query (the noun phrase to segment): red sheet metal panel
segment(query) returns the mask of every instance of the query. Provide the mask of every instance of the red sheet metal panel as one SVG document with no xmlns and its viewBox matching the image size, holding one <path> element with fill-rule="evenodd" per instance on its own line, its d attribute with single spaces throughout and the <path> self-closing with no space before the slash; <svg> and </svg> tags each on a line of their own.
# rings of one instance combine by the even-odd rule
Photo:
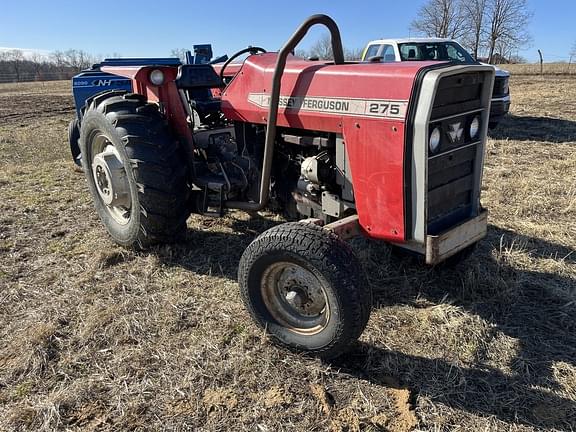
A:
<svg viewBox="0 0 576 432">
<path fill-rule="evenodd" d="M 178 90 L 174 81 L 178 73 L 178 68 L 174 67 L 160 67 L 156 66 L 134 67 L 126 67 L 106 66 L 101 69 L 106 72 L 132 79 L 134 92 L 146 96 L 148 101 L 153 102 L 162 102 L 167 119 L 170 124 L 176 131 L 178 136 L 182 137 L 187 143 L 189 148 L 193 148 L 193 144 L 191 132 L 186 121 L 187 114 L 179 96 Z M 162 70 L 165 77 L 164 83 L 160 86 L 156 86 L 151 83 L 149 79 L 149 75 L 151 71 L 157 69 Z"/>
<path fill-rule="evenodd" d="M 372 237 L 397 241 L 404 240 L 404 158 L 405 124 L 409 101 L 416 75 L 420 69 L 430 64 L 422 62 L 345 64 L 337 65 L 306 61 L 293 57 L 288 60 L 282 80 L 278 125 L 303 129 L 338 133 L 343 135 L 350 161 L 357 210 L 362 228 Z M 225 114 L 229 119 L 266 124 L 273 71 L 276 60 L 276 53 L 250 56 L 222 94 L 222 106 Z"/>
</svg>

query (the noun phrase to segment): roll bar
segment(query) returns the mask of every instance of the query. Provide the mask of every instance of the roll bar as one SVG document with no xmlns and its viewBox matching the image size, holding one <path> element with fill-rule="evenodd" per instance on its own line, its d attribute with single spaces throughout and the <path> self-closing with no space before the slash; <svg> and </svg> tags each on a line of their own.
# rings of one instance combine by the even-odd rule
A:
<svg viewBox="0 0 576 432">
<path fill-rule="evenodd" d="M 298 43 L 302 40 L 312 26 L 319 24 L 326 26 L 330 32 L 331 36 L 332 48 L 335 64 L 344 64 L 344 55 L 340 33 L 337 25 L 331 17 L 323 14 L 318 14 L 310 17 L 304 21 L 291 37 L 284 45 L 278 53 L 272 81 L 266 134 L 261 178 L 259 195 L 259 199 L 257 203 L 253 203 L 237 201 L 233 201 L 226 203 L 227 207 L 251 211 L 257 211 L 263 209 L 266 205 L 269 198 L 270 180 L 273 156 L 281 86 L 281 79 L 284 72 L 288 55 L 293 52 Z"/>
</svg>

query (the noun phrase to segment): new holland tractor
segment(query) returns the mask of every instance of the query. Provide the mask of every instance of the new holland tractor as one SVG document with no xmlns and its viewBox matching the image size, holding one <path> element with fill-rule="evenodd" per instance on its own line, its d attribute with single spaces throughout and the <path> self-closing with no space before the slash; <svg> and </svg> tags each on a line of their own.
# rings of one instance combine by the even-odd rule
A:
<svg viewBox="0 0 576 432">
<path fill-rule="evenodd" d="M 238 281 L 245 306 L 256 323 L 265 328 L 275 342 L 291 349 L 327 358 L 341 354 L 365 329 L 371 310 L 371 290 L 361 264 L 345 240 L 358 235 L 388 242 L 423 256 L 427 264 L 437 264 L 468 249 L 487 234 L 487 213 L 479 204 L 484 153 L 494 75 L 492 66 L 443 62 L 367 63 L 345 61 L 339 31 L 332 18 L 316 14 L 305 21 L 277 54 L 251 47 L 234 54 L 225 63 L 208 62 L 212 55 L 208 45 L 198 48 L 194 60 L 182 63 L 176 59 L 119 59 L 106 61 L 74 78 L 73 86 L 78 116 L 69 129 L 73 157 L 83 168 L 96 211 L 113 240 L 123 246 L 143 249 L 154 244 L 177 240 L 186 230 L 186 220 L 192 212 L 211 217 L 222 216 L 229 208 L 255 212 L 268 208 L 279 209 L 290 221 L 263 232 L 245 249 L 238 267 Z M 305 60 L 291 55 L 297 45 L 313 24 L 326 25 L 331 35 L 334 61 Z M 244 61 L 232 62 L 247 53 Z"/>
</svg>

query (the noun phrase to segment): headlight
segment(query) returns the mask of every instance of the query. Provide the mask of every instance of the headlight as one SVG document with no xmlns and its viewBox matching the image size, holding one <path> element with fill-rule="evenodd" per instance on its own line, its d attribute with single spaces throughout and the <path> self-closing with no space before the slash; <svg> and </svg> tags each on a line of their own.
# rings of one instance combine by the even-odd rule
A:
<svg viewBox="0 0 576 432">
<path fill-rule="evenodd" d="M 164 82 L 164 73 L 160 70 L 156 69 L 151 71 L 149 77 L 150 81 L 153 85 L 158 86 L 162 85 Z"/>
<path fill-rule="evenodd" d="M 507 77 L 504 81 L 503 88 L 503 94 L 506 95 L 509 93 L 509 80 Z"/>
<path fill-rule="evenodd" d="M 471 122 L 469 128 L 469 134 L 471 139 L 475 139 L 478 136 L 480 128 L 480 120 L 479 116 L 475 116 Z"/>
<path fill-rule="evenodd" d="M 432 131 L 429 138 L 429 148 L 431 153 L 435 153 L 439 148 L 441 139 L 441 131 L 439 127 L 435 127 Z"/>
</svg>

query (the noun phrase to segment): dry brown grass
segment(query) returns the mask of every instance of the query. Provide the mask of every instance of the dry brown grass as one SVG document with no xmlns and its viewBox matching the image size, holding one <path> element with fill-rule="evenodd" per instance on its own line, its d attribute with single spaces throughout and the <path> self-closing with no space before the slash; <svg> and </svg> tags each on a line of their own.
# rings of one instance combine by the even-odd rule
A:
<svg viewBox="0 0 576 432">
<path fill-rule="evenodd" d="M 513 75 L 540 75 L 542 70 L 543 75 L 576 75 L 576 64 L 562 63 L 544 63 L 541 70 L 540 63 L 534 63 L 532 64 L 511 64 L 497 65 L 502 69 L 510 71 Z"/>
<path fill-rule="evenodd" d="M 493 135 L 488 146 L 483 202 L 491 211 L 489 235 L 469 262 L 454 269 L 427 269 L 409 259 L 393 256 L 385 245 L 359 239 L 353 243 L 367 269 L 376 298 L 372 317 L 359 345 L 337 362 L 325 363 L 279 350 L 252 324 L 239 299 L 235 274 L 240 253 L 256 234 L 280 221 L 268 213 L 255 218 L 239 212 L 218 220 L 191 216 L 186 242 L 139 254 L 114 246 L 96 218 L 82 174 L 74 171 L 68 156 L 65 127 L 73 112 L 66 82 L 48 86 L 0 86 L 0 430 L 245 430 L 266 431 L 289 430 L 421 430 L 520 431 L 576 429 L 576 206 L 576 81 L 565 78 L 548 79 L 520 77 L 512 79 L 513 113 Z"/>
</svg>

